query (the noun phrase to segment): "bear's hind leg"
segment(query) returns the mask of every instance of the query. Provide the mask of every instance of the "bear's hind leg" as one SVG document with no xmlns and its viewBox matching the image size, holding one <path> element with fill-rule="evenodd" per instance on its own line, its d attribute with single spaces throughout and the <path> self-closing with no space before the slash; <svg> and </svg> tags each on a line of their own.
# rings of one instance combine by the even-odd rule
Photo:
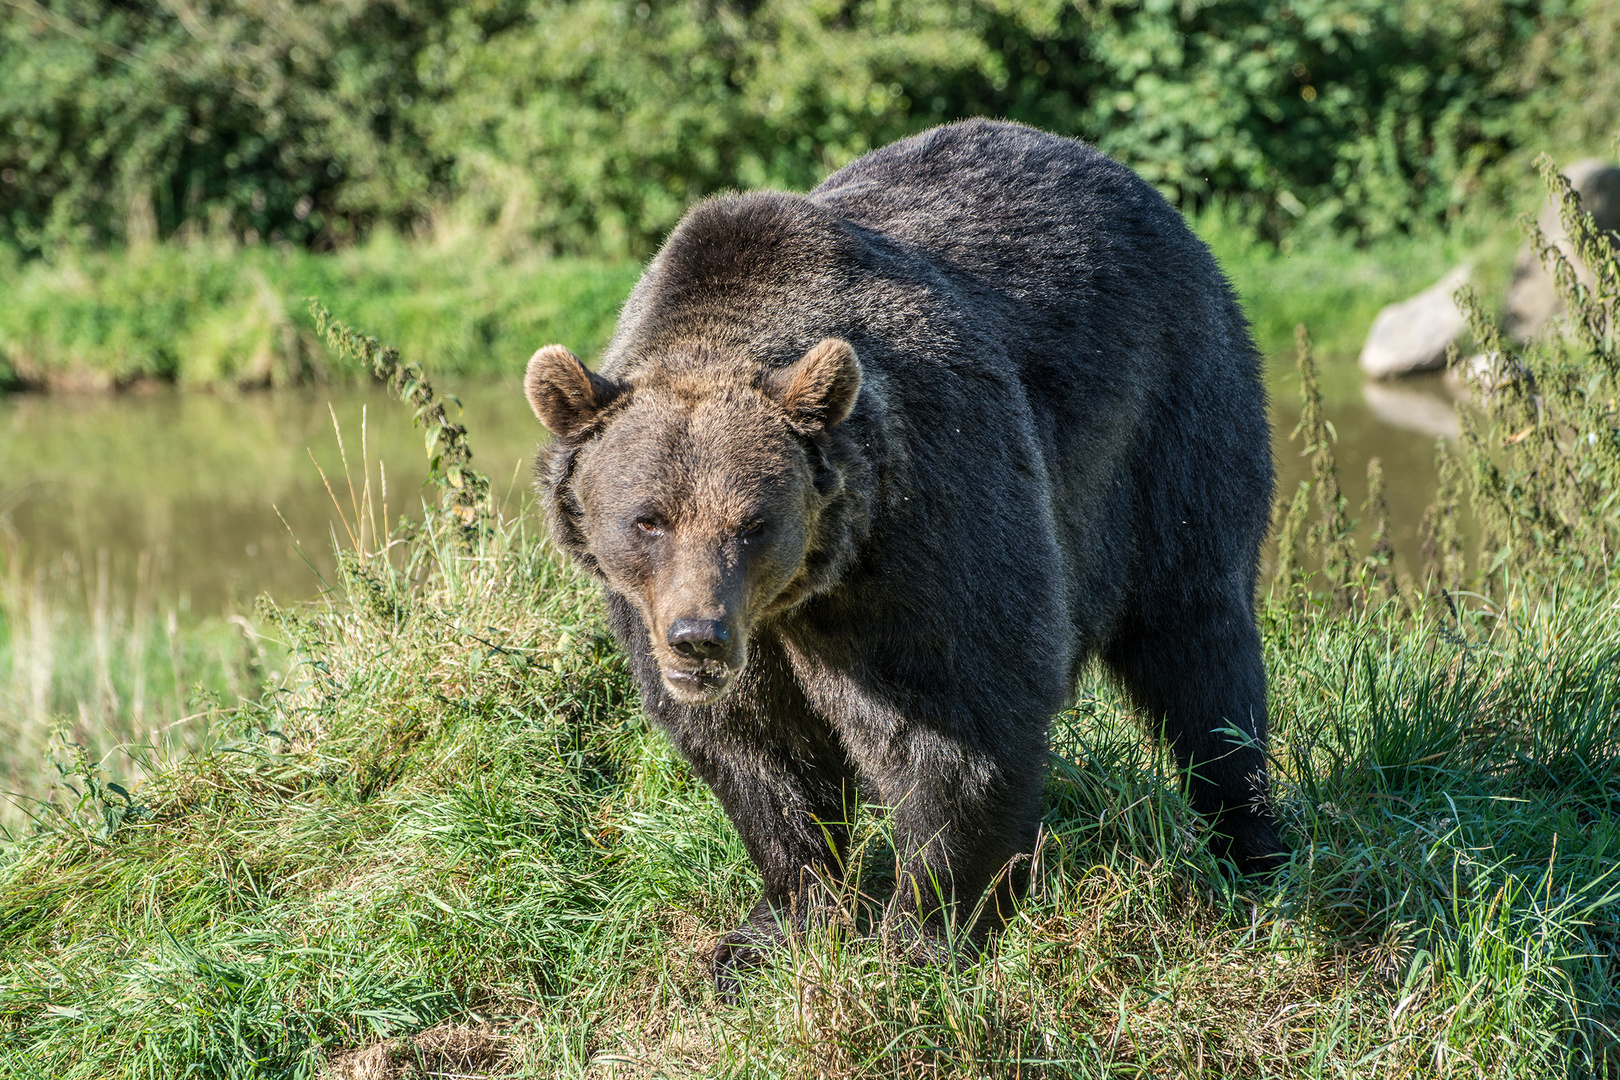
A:
<svg viewBox="0 0 1620 1080">
<path fill-rule="evenodd" d="M 1268 801 L 1269 793 L 1265 752 L 1267 715 L 1265 675 L 1259 638 L 1248 605 L 1236 598 L 1225 604 L 1143 606 L 1134 620 L 1120 629 L 1103 657 L 1137 703 L 1148 711 L 1172 749 L 1185 781 L 1189 802 L 1212 826 L 1211 846 L 1217 855 L 1231 859 L 1243 875 L 1271 873 L 1286 861 L 1286 849 L 1277 836 Z"/>
</svg>

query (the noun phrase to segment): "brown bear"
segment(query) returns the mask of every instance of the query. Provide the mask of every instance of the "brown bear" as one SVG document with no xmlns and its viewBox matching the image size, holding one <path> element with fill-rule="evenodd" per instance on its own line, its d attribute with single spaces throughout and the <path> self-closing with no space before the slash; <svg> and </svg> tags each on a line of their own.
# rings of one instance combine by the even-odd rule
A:
<svg viewBox="0 0 1620 1080">
<path fill-rule="evenodd" d="M 1072 697 L 1084 664 L 1098 656 L 1172 746 L 1193 806 L 1209 819 L 1216 848 L 1243 872 L 1269 871 L 1284 857 L 1266 802 L 1266 684 L 1252 601 L 1274 483 L 1265 394 L 1247 322 L 1210 253 L 1153 187 L 1091 147 L 1019 125 L 975 120 L 937 128 L 863 156 L 806 195 L 763 192 L 712 198 L 687 213 L 631 293 L 597 374 L 557 344 L 536 352 L 525 375 L 528 400 L 553 437 L 536 464 L 553 539 L 604 583 L 612 628 L 631 659 L 647 711 L 717 794 L 763 876 L 763 895 L 743 927 L 722 939 L 713 966 L 723 994 L 809 913 L 816 875 L 837 875 L 856 793 L 890 808 L 899 880 L 886 919 L 925 949 L 996 880 L 998 901 L 1021 887 L 1017 864 L 1036 839 L 1051 717 Z"/>
</svg>

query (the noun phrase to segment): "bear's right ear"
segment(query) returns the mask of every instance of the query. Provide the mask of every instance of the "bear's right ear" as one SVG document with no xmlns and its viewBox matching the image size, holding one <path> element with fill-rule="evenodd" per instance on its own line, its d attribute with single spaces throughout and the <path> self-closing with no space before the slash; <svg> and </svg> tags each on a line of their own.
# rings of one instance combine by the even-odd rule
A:
<svg viewBox="0 0 1620 1080">
<path fill-rule="evenodd" d="M 621 390 L 616 383 L 587 369 L 568 349 L 561 345 L 550 345 L 537 350 L 528 363 L 525 378 L 526 396 L 537 418 L 560 440 L 572 439 L 588 429 L 600 412 Z"/>
<path fill-rule="evenodd" d="M 841 338 L 825 338 L 791 366 L 771 372 L 765 379 L 764 390 L 780 402 L 797 425 L 812 430 L 831 428 L 846 418 L 856 402 L 862 381 L 861 365 L 852 346 Z"/>
</svg>

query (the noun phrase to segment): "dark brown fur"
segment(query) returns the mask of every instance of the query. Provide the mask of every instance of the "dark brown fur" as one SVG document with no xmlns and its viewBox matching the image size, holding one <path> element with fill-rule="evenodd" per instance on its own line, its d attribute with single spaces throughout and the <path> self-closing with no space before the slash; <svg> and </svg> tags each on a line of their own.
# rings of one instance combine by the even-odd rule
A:
<svg viewBox="0 0 1620 1080">
<path fill-rule="evenodd" d="M 835 874 L 856 789 L 892 810 L 900 875 L 890 919 L 923 934 L 1030 850 L 1039 820 L 1048 724 L 1095 655 L 1160 723 L 1221 846 L 1245 872 L 1274 866 L 1281 850 L 1265 806 L 1265 684 L 1251 602 L 1272 484 L 1264 395 L 1245 321 L 1206 249 L 1148 185 L 1086 146 L 1013 125 L 976 121 L 934 130 L 857 160 L 807 196 L 764 193 L 715 199 L 689 212 L 633 292 L 597 376 L 556 345 L 535 354 L 526 381 L 531 405 L 556 438 L 539 461 L 548 516 L 558 543 L 605 582 L 613 628 L 633 660 L 647 709 L 718 794 L 764 877 L 764 895 L 747 922 L 716 950 L 716 975 L 725 990 L 809 907 L 812 871 Z M 1016 867 L 999 895 L 1017 891 Z"/>
</svg>

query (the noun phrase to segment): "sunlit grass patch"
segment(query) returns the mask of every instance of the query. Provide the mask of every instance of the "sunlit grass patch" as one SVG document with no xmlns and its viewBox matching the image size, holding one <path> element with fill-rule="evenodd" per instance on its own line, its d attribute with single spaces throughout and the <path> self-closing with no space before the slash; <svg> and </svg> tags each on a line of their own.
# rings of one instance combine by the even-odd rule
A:
<svg viewBox="0 0 1620 1080">
<path fill-rule="evenodd" d="M 55 262 L 0 263 L 0 385 L 104 390 L 152 381 L 216 388 L 279 386 L 366 375 L 336 362 L 322 347 L 305 309 L 304 297 L 318 293 L 399 343 L 442 374 L 511 374 L 543 342 L 567 341 L 580 355 L 590 357 L 608 340 L 618 309 L 640 272 L 635 262 L 545 257 L 536 253 L 502 256 L 487 236 L 471 235 L 440 243 L 414 242 L 381 232 L 365 244 L 331 254 L 203 241 L 124 250 L 68 253 Z"/>
<path fill-rule="evenodd" d="M 1279 807 L 1296 859 L 1274 887 L 1232 884 L 1210 858 L 1165 759 L 1106 685 L 1094 684 L 1058 723 L 1035 891 L 991 949 L 952 970 L 909 966 L 851 908 L 784 952 L 730 1009 L 709 990 L 706 953 L 752 902 L 753 869 L 711 796 L 640 717 L 626 671 L 599 618 L 594 590 L 518 522 L 497 520 L 473 554 L 432 514 L 409 544 L 348 561 L 347 592 L 319 605 L 262 613 L 297 659 L 281 689 L 223 719 L 214 749 L 146 780 L 132 794 L 144 810 L 107 834 L 99 813 L 13 847 L 0 871 L 0 1048 L 8 1075 L 153 1075 L 196 1063 L 214 1075 L 316 1075 L 327 1060 L 388 1043 L 366 1061 L 405 1061 L 413 1034 L 470 1024 L 501 1046 L 487 1068 L 541 1076 L 636 1068 L 700 1075 L 1347 1075 L 1544 1075 L 1597 1068 L 1614 1047 L 1616 928 L 1613 596 L 1575 594 L 1457 631 L 1381 619 L 1315 620 L 1268 639 Z M 880 899 L 887 880 L 882 821 L 864 817 L 852 892 Z"/>
</svg>

